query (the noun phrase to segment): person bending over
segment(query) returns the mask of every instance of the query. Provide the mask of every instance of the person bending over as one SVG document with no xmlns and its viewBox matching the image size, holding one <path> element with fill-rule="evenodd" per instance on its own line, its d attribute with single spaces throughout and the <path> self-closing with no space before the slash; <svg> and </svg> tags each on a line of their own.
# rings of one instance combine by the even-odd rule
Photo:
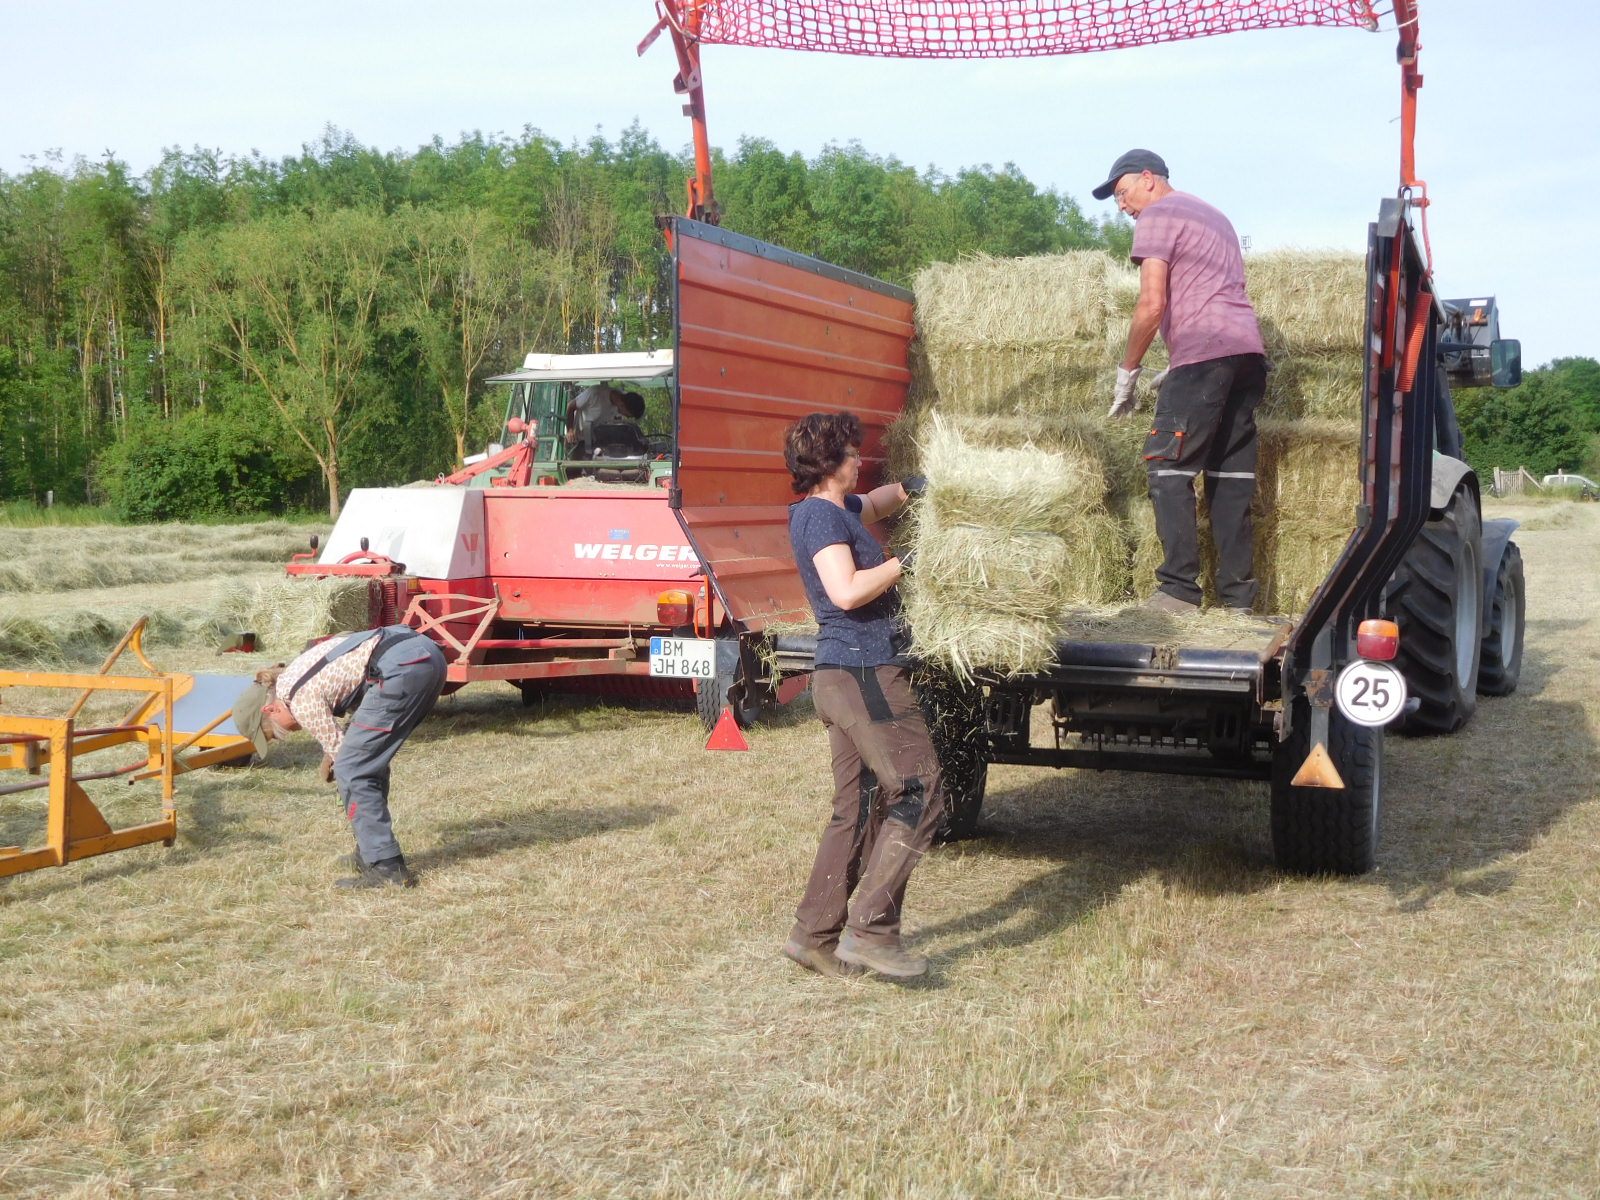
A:
<svg viewBox="0 0 1600 1200">
<path fill-rule="evenodd" d="M 322 779 L 336 783 L 355 837 L 357 875 L 335 881 L 341 887 L 414 886 L 416 882 L 392 830 L 389 807 L 390 763 L 411 732 L 435 706 L 445 679 L 446 663 L 437 643 L 403 624 L 341 635 L 316 644 L 289 663 L 263 670 L 233 706 L 234 723 L 263 756 L 271 743 L 303 728 L 314 736 L 324 749 Z M 348 716 L 347 729 L 339 722 Z"/>
</svg>

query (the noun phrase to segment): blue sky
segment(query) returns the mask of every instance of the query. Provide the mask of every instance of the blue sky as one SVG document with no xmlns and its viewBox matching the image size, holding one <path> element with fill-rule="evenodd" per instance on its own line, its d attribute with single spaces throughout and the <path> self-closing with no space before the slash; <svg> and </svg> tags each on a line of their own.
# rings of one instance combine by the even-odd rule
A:
<svg viewBox="0 0 1600 1200">
<path fill-rule="evenodd" d="M 467 131 L 515 133 L 530 125 L 561 141 L 616 134 L 636 120 L 670 150 L 687 145 L 688 125 L 670 85 L 676 63 L 664 39 L 640 59 L 634 49 L 656 20 L 652 0 L 523 1 L 285 0 L 268 7 L 169 0 L 159 5 L 64 0 L 11 15 L 0 81 L 0 170 L 14 173 L 48 150 L 95 158 L 109 150 L 141 172 L 169 145 L 289 155 L 331 123 L 382 149 L 410 150 L 438 135 L 450 141 Z M 1119 152 L 1145 145 L 1167 158 L 1175 184 L 1220 206 L 1255 246 L 1364 248 L 1366 226 L 1398 181 L 1400 88 L 1391 29 L 1380 32 L 1310 29 L 1240 34 L 1167 46 L 1049 59 L 960 62 L 903 61 L 707 46 L 704 59 L 711 140 L 732 151 L 741 135 L 761 137 L 810 157 L 828 142 L 854 141 L 919 168 L 1014 163 L 1035 183 L 1071 193 L 1090 214 L 1111 211 L 1088 196 Z M 1600 356 L 1591 299 L 1600 270 L 1600 232 L 1595 199 L 1600 179 L 1600 87 L 1592 49 L 1600 40 L 1600 5 L 1574 0 L 1422 0 L 1422 89 L 1416 163 L 1433 199 L 1428 225 L 1442 293 L 1498 295 L 1504 334 L 1522 338 L 1527 366 L 1571 355 Z"/>
</svg>

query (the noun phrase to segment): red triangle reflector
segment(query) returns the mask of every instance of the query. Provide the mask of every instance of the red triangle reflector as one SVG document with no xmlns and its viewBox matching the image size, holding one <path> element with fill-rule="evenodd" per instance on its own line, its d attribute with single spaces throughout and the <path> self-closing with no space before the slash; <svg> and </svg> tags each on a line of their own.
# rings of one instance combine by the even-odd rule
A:
<svg viewBox="0 0 1600 1200">
<path fill-rule="evenodd" d="M 730 708 L 725 706 L 705 746 L 706 750 L 729 750 L 742 751 L 750 749 L 737 725 Z"/>
</svg>

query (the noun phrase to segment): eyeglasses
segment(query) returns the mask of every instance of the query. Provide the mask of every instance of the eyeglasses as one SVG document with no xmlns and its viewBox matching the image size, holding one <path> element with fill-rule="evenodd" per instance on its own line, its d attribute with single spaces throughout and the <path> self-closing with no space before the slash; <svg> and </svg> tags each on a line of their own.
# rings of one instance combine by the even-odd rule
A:
<svg viewBox="0 0 1600 1200">
<path fill-rule="evenodd" d="M 1137 175 L 1134 181 L 1127 184 L 1116 189 L 1113 194 L 1114 201 L 1120 205 L 1126 195 L 1132 188 L 1139 178 Z"/>
</svg>

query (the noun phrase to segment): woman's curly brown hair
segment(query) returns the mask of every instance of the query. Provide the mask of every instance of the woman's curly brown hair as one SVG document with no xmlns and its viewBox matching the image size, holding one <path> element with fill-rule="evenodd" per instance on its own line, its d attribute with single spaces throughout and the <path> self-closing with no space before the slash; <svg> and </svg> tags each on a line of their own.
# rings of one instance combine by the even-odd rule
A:
<svg viewBox="0 0 1600 1200">
<path fill-rule="evenodd" d="M 863 436 L 861 422 L 855 414 L 847 412 L 813 413 L 803 417 L 786 431 L 784 448 L 786 464 L 792 476 L 791 489 L 798 494 L 806 494 L 840 468 L 851 449 L 859 447 Z"/>
</svg>

